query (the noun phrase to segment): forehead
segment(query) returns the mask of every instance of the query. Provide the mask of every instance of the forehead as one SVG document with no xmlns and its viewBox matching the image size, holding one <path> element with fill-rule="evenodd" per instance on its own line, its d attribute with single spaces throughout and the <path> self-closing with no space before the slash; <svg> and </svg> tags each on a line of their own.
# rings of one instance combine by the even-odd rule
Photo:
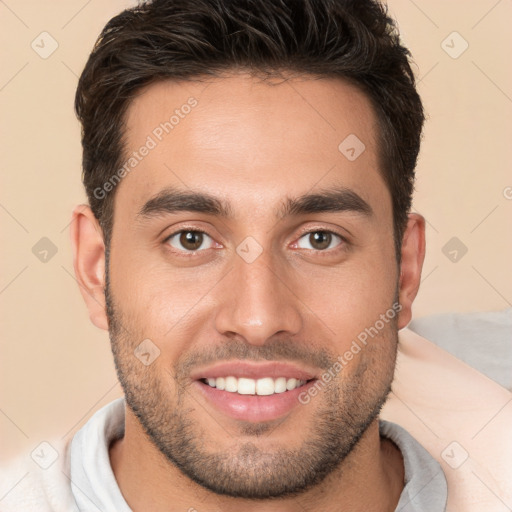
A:
<svg viewBox="0 0 512 512">
<path fill-rule="evenodd" d="M 254 205 L 279 201 L 285 192 L 288 196 L 299 195 L 317 187 L 324 188 L 332 184 L 350 188 L 368 199 L 388 193 L 378 170 L 375 115 L 366 96 L 355 87 L 339 79 L 300 78 L 266 81 L 243 74 L 220 78 L 209 78 L 204 81 L 160 82 L 143 89 L 131 103 L 126 114 L 125 163 L 131 162 L 116 192 L 116 205 L 126 202 L 125 207 L 139 206 L 166 187 L 179 187 L 230 198 L 234 206 L 247 209 L 252 200 Z"/>
</svg>

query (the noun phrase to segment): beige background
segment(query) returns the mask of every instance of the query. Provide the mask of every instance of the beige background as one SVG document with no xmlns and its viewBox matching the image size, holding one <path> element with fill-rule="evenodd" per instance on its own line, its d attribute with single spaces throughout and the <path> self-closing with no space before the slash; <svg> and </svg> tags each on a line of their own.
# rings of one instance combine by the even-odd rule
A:
<svg viewBox="0 0 512 512">
<path fill-rule="evenodd" d="M 79 126 L 72 109 L 77 77 L 99 32 L 109 18 L 130 3 L 124 1 L 72 0 L 47 2 L 0 0 L 2 64 L 0 71 L 0 96 L 2 133 L 0 211 L 2 257 L 0 281 L 1 334 L 0 399 L 0 458 L 7 458 L 17 453 L 29 454 L 41 441 L 74 433 L 94 411 L 121 394 L 114 372 L 107 334 L 91 326 L 73 275 L 68 230 L 72 206 L 85 200 L 80 179 L 80 151 Z M 452 1 L 394 0 L 389 2 L 390 11 L 398 20 L 404 40 L 414 54 L 419 87 L 429 118 L 419 165 L 415 208 L 428 219 L 428 250 L 422 286 L 415 308 L 416 318 L 437 312 L 498 310 L 512 305 L 510 266 L 512 259 L 511 215 L 512 209 L 511 137 L 512 115 L 512 74 L 510 66 L 512 3 L 507 0 Z M 51 240 L 58 252 L 43 263 L 31 250 L 43 236 Z M 31 47 L 33 41 L 48 50 L 52 41 L 40 33 L 48 31 L 59 47 L 45 60 Z M 459 245 L 442 249 L 455 236 Z M 461 243 L 468 249 L 462 258 Z M 467 50 L 454 59 L 467 43 Z"/>
</svg>

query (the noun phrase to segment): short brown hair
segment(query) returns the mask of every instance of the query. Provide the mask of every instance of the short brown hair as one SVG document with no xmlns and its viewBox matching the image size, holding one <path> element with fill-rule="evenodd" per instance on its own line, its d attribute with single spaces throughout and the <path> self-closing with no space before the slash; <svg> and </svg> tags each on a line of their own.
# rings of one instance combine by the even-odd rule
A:
<svg viewBox="0 0 512 512">
<path fill-rule="evenodd" d="M 400 44 L 398 30 L 384 7 L 377 0 L 153 0 L 124 11 L 110 20 L 98 38 L 79 81 L 74 107 L 82 126 L 83 180 L 92 210 L 99 221 L 107 244 L 110 239 L 113 221 L 114 190 L 99 197 L 97 192 L 122 165 L 124 148 L 123 136 L 126 109 L 138 90 L 156 81 L 193 79 L 204 76 L 219 76 L 234 69 L 278 76 L 284 72 L 319 77 L 338 77 L 349 81 L 361 89 L 372 103 L 379 123 L 379 155 L 382 174 L 392 197 L 395 244 L 399 258 L 402 237 L 411 205 L 416 161 L 419 150 L 424 114 L 409 61 L 409 51 Z"/>
</svg>

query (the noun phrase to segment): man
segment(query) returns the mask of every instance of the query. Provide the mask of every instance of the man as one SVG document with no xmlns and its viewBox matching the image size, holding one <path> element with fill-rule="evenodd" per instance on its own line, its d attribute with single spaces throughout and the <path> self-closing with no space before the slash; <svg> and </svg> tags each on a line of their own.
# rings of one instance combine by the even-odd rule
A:
<svg viewBox="0 0 512 512">
<path fill-rule="evenodd" d="M 82 125 L 83 177 L 90 204 L 73 212 L 72 235 L 75 272 L 93 324 L 109 331 L 117 372 L 126 396 L 98 412 L 66 447 L 65 468 L 58 483 L 46 475 L 38 484 L 40 510 L 163 511 L 445 511 L 447 496 L 446 478 L 439 464 L 403 427 L 378 417 L 391 389 L 397 355 L 398 331 L 408 324 L 419 283 L 424 254 L 424 218 L 410 212 L 415 167 L 424 117 L 405 48 L 400 44 L 394 24 L 376 1 L 197 1 L 155 0 L 117 15 L 105 27 L 80 78 L 75 106 Z"/>
</svg>

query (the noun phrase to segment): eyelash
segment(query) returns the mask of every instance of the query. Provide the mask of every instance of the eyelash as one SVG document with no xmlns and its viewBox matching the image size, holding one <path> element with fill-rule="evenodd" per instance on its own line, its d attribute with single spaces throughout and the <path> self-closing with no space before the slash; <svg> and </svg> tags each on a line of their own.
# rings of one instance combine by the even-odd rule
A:
<svg viewBox="0 0 512 512">
<path fill-rule="evenodd" d="M 321 250 L 309 249 L 304 249 L 308 251 L 313 251 L 322 256 L 326 255 L 330 255 L 340 250 L 350 244 L 346 237 L 342 235 L 338 232 L 331 229 L 313 228 L 315 229 L 309 229 L 302 232 L 294 244 L 296 245 L 300 239 L 306 235 L 318 232 L 328 233 L 337 236 L 340 240 L 339 245 L 333 248 Z M 163 243 L 171 247 L 169 242 L 176 235 L 188 232 L 201 233 L 209 237 L 214 240 L 206 231 L 199 228 L 182 228 L 179 230 L 174 232 L 164 239 Z M 194 250 L 196 251 L 179 250 L 172 247 L 171 251 L 176 254 L 178 254 L 183 257 L 193 257 L 208 249 Z"/>
</svg>

